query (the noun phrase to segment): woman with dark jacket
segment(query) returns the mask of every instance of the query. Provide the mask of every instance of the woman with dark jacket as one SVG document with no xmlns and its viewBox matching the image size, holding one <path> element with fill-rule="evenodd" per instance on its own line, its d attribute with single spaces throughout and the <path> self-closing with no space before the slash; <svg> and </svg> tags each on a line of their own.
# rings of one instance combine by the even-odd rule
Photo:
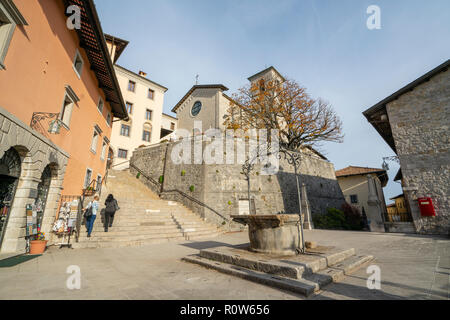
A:
<svg viewBox="0 0 450 320">
<path fill-rule="evenodd" d="M 105 232 L 108 232 L 108 227 L 112 227 L 112 225 L 114 218 L 115 213 L 119 208 L 117 201 L 113 196 L 112 194 L 109 194 L 105 202 L 105 207 L 106 205 L 105 212 Z"/>
</svg>

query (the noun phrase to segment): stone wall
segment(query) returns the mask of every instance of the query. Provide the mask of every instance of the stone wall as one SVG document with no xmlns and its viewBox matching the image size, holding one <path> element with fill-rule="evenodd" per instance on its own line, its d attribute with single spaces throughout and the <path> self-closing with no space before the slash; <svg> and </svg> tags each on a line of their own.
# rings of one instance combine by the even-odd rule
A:
<svg viewBox="0 0 450 320">
<path fill-rule="evenodd" d="M 52 239 L 50 231 L 55 218 L 69 155 L 46 138 L 29 127 L 17 118 L 4 109 L 0 107 L 0 159 L 10 148 L 14 148 L 19 154 L 21 158 L 21 171 L 12 205 L 3 240 L 0 247 L 1 252 L 22 252 L 25 250 L 26 220 L 26 214 L 25 209 L 27 204 L 34 204 L 37 194 L 37 187 L 41 180 L 42 173 L 46 166 L 50 165 L 52 172 L 52 178 L 47 199 L 42 225 L 42 231 L 45 232 L 50 243 Z"/>
<path fill-rule="evenodd" d="M 404 192 L 411 209 L 413 218 L 417 231 L 423 233 L 449 235 L 450 225 L 450 142 L 449 135 L 450 113 L 450 71 L 448 70 L 435 76 L 387 105 L 387 109 L 394 139 L 402 170 Z M 420 197 L 431 197 L 436 210 L 436 217 L 421 217 L 420 210 L 416 199 Z"/>
<path fill-rule="evenodd" d="M 242 164 L 174 164 L 171 159 L 171 153 L 177 143 L 168 143 L 146 148 L 136 149 L 131 159 L 131 172 L 136 173 L 135 166 L 147 176 L 157 181 L 160 176 L 164 176 L 162 197 L 168 199 L 182 202 L 204 218 L 219 223 L 223 221 L 214 211 L 226 217 L 239 214 L 239 200 L 248 199 L 247 190 L 247 182 L 242 172 Z M 294 168 L 284 160 L 280 160 L 280 172 L 273 175 L 263 175 L 262 165 L 257 165 L 251 175 L 251 195 L 255 200 L 257 214 L 292 213 L 298 213 L 298 200 Z M 311 152 L 304 152 L 299 177 L 300 184 L 305 183 L 312 211 L 312 214 L 322 214 L 330 207 L 340 208 L 345 200 L 335 176 L 334 165 Z M 206 204 L 211 210 L 185 198 L 176 189 Z M 147 185 L 154 191 L 161 187 L 143 178 Z M 202 150 L 205 150 L 206 143 L 204 141 Z M 189 190 L 192 185 L 194 190 Z M 191 154 L 193 160 L 193 150 Z"/>
</svg>

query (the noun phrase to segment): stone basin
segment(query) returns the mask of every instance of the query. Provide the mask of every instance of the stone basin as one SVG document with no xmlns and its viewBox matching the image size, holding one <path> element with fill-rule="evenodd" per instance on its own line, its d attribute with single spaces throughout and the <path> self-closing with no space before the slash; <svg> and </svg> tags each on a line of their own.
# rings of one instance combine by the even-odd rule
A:
<svg viewBox="0 0 450 320">
<path fill-rule="evenodd" d="M 280 215 L 236 215 L 230 216 L 234 221 L 241 224 L 248 225 L 248 229 L 250 242 L 250 250 L 258 253 L 287 255 L 293 255 L 297 253 L 296 250 L 301 242 L 300 234 L 299 230 L 300 226 L 300 219 L 299 215 L 293 214 L 282 214 Z"/>
</svg>

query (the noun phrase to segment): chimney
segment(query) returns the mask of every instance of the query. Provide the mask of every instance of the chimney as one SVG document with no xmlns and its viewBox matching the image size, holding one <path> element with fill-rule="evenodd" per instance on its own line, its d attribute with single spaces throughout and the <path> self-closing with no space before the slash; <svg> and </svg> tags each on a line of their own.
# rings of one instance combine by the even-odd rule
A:
<svg viewBox="0 0 450 320">
<path fill-rule="evenodd" d="M 139 71 L 139 75 L 143 77 L 146 77 L 147 75 L 148 74 L 143 71 Z"/>
</svg>

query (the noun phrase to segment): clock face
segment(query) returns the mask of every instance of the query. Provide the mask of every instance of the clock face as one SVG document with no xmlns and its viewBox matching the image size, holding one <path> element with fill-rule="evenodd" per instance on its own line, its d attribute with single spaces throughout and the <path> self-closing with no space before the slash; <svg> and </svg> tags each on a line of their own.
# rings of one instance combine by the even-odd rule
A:
<svg viewBox="0 0 450 320">
<path fill-rule="evenodd" d="M 202 105 L 200 101 L 196 101 L 198 102 L 195 102 L 191 110 L 191 115 L 195 117 L 196 116 L 200 113 L 202 106 Z"/>
</svg>

